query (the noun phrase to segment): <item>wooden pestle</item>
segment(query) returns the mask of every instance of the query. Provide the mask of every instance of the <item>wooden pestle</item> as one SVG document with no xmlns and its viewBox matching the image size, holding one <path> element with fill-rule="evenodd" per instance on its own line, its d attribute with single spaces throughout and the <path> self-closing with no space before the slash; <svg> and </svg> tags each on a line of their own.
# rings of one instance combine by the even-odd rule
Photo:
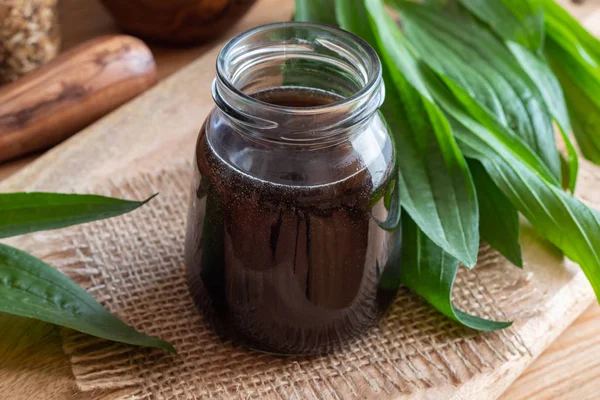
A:
<svg viewBox="0 0 600 400">
<path fill-rule="evenodd" d="M 125 35 L 113 35 L 90 40 L 64 53 L 48 64 L 36 70 L 19 80 L 0 89 L 0 162 L 52 146 L 69 137 L 89 124 L 110 112 L 152 86 L 156 81 L 156 66 L 151 52 L 143 42 L 133 37 Z"/>
</svg>

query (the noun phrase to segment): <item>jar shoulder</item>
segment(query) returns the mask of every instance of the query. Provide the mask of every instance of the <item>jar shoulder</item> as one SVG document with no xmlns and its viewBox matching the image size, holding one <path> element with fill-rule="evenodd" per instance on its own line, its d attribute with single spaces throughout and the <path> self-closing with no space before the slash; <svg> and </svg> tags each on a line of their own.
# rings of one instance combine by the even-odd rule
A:
<svg viewBox="0 0 600 400">
<path fill-rule="evenodd" d="M 304 146 L 283 146 L 275 143 L 256 140 L 235 130 L 219 110 L 213 110 L 201 130 L 198 142 L 196 155 L 201 172 L 205 174 L 213 172 L 222 175 L 229 169 L 228 173 L 244 175 L 248 179 L 252 179 L 278 185 L 307 188 L 316 186 L 333 185 L 346 181 L 369 179 L 369 185 L 376 188 L 388 180 L 394 165 L 394 149 L 390 134 L 384 121 L 378 113 L 347 139 L 333 145 L 315 148 Z"/>
</svg>

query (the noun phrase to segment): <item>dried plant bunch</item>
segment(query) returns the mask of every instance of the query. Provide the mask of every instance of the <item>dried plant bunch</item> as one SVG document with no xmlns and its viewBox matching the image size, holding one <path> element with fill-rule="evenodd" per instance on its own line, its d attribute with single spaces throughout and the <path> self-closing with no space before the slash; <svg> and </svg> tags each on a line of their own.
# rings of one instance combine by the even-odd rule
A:
<svg viewBox="0 0 600 400">
<path fill-rule="evenodd" d="M 59 0 L 3 0 L 0 4 L 0 84 L 14 81 L 21 76 L 50 61 L 57 55 L 60 49 L 61 39 L 58 16 L 58 10 Z"/>
</svg>

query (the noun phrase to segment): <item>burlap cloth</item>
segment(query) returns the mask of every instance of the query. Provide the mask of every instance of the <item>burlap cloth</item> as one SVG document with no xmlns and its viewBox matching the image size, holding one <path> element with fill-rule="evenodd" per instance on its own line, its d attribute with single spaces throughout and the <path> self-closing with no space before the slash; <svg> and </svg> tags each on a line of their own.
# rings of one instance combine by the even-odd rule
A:
<svg viewBox="0 0 600 400">
<path fill-rule="evenodd" d="M 156 192 L 161 194 L 149 204 L 129 215 L 58 231 L 33 234 L 28 250 L 50 262 L 79 283 L 114 313 L 139 330 L 171 342 L 179 350 L 177 355 L 154 349 L 145 349 L 112 343 L 71 331 L 63 331 L 64 350 L 70 359 L 77 385 L 81 391 L 118 390 L 117 398 L 156 399 L 305 399 L 393 398 L 393 394 L 414 392 L 422 388 L 445 384 L 457 384 L 508 359 L 521 356 L 528 352 L 513 328 L 491 333 L 481 334 L 460 327 L 440 314 L 407 290 L 401 289 L 393 306 L 377 327 L 336 353 L 324 356 L 282 358 L 251 351 L 222 339 L 205 327 L 189 293 L 183 261 L 184 227 L 191 179 L 190 166 L 180 164 L 162 172 L 87 190 L 94 193 L 139 199 Z M 482 248 L 478 267 L 473 272 L 461 268 L 453 295 L 455 304 L 461 309 L 480 316 L 503 320 L 514 318 L 533 291 L 528 290 L 528 276 L 487 248 Z"/>
</svg>

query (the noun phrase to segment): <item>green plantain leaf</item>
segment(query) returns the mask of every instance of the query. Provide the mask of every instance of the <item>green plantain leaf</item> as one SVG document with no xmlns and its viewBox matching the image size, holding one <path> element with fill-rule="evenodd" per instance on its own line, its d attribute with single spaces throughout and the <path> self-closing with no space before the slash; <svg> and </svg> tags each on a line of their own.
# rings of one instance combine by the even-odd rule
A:
<svg viewBox="0 0 600 400">
<path fill-rule="evenodd" d="M 522 259 L 521 248 L 519 242 L 519 232 L 520 228 L 518 211 L 510 202 L 500 189 L 496 186 L 481 164 L 475 160 L 468 160 L 469 167 L 477 190 L 477 196 L 479 204 L 480 225 L 480 234 L 483 240 L 499 252 L 515 265 L 522 268 Z"/>
<path fill-rule="evenodd" d="M 600 91 L 600 42 L 589 33 L 573 18 L 557 4 L 552 1 L 545 0 L 541 2 L 544 7 L 546 27 L 548 38 L 545 52 L 550 62 L 552 69 L 560 81 L 566 97 L 574 133 L 584 156 L 594 162 L 600 164 L 600 99 L 598 95 Z"/>
<path fill-rule="evenodd" d="M 567 48 L 573 55 L 577 57 L 581 56 L 585 58 L 598 60 L 600 57 L 600 48 L 598 39 L 585 29 L 582 25 L 557 3 L 553 0 L 538 0 L 543 9 L 546 31 L 550 27 L 560 30 L 564 39 L 563 44 L 573 44 L 575 41 L 579 43 L 579 46 L 572 48 Z M 562 38 L 554 38 L 562 41 Z"/>
<path fill-rule="evenodd" d="M 540 52 L 543 46 L 544 38 L 544 22 L 543 11 L 539 0 L 457 0 L 473 14 L 486 23 L 503 38 L 512 42 L 518 43 L 534 53 Z"/>
<path fill-rule="evenodd" d="M 471 328 L 486 331 L 502 329 L 512 324 L 509 322 L 496 322 L 469 315 L 455 308 L 451 301 L 451 291 L 459 265 L 457 260 L 443 251 L 425 236 L 405 212 L 402 218 L 402 257 L 401 282 L 410 289 L 427 300 L 432 305 L 446 316 Z"/>
<path fill-rule="evenodd" d="M 562 65 L 558 62 L 553 62 L 552 66 L 557 76 L 560 80 L 564 91 L 569 103 L 569 109 L 574 133 L 582 153 L 585 157 L 596 164 L 600 164 L 600 108 L 588 94 L 567 74 L 566 69 L 570 67 L 564 62 L 569 58 L 562 49 L 552 49 L 553 59 L 558 60 L 561 54 L 563 54 Z M 552 42 L 548 47 L 555 46 Z M 572 69 L 576 70 L 579 68 L 575 67 Z M 581 74 L 586 74 L 582 70 Z M 600 90 L 600 84 L 597 89 Z"/>
<path fill-rule="evenodd" d="M 336 9 L 336 13 L 338 25 L 342 28 L 360 37 L 369 43 L 374 49 L 379 50 L 379 46 L 374 33 L 368 21 L 368 17 L 365 10 L 364 0 L 335 0 Z M 383 64 L 384 72 L 385 74 L 387 71 L 386 66 Z"/>
<path fill-rule="evenodd" d="M 545 59 L 541 56 L 536 56 L 528 50 L 517 44 L 508 42 L 507 45 L 524 70 L 536 85 L 554 119 L 558 125 L 560 132 L 566 147 L 568 160 L 568 169 L 566 182 L 566 186 L 574 193 L 578 171 L 579 160 L 577 152 L 570 135 L 571 129 L 572 131 L 568 110 L 560 83 Z"/>
<path fill-rule="evenodd" d="M 567 108 L 559 81 L 554 75 L 550 67 L 544 58 L 534 54 L 516 43 L 508 42 L 507 45 L 521 66 L 529 76 L 535 83 L 557 123 L 564 132 L 569 133 L 571 129 Z"/>
<path fill-rule="evenodd" d="M 297 21 L 313 22 L 333 25 L 337 25 L 336 21 L 335 4 L 335 0 L 295 0 L 295 11 L 294 20 Z"/>
<path fill-rule="evenodd" d="M 81 288 L 68 278 L 47 264 L 26 253 L 0 243 L 0 312 L 6 312 L 12 314 L 36 319 L 74 329 L 97 337 L 135 345 L 161 348 L 174 353 L 175 349 L 167 342 L 140 333 L 114 316 Z"/>
<path fill-rule="evenodd" d="M 483 106 L 487 115 L 475 114 L 476 118 L 485 123 L 492 117 L 516 134 L 523 144 L 531 148 L 545 164 L 557 183 L 560 183 L 561 171 L 560 158 L 556 146 L 552 121 L 544 101 L 535 84 L 522 69 L 506 47 L 488 31 L 470 19 L 455 15 L 449 18 L 435 9 L 411 2 L 400 0 L 392 0 L 391 5 L 402 15 L 402 21 L 408 40 L 414 45 L 423 61 L 437 72 L 450 78 L 475 102 Z M 469 112 L 475 112 L 468 106 Z"/>
<path fill-rule="evenodd" d="M 459 0 L 468 10 L 484 22 L 502 38 L 508 48 L 531 79 L 535 82 L 552 114 L 561 128 L 568 133 L 570 129 L 568 114 L 560 84 L 552 72 L 543 56 L 542 47 L 545 35 L 544 24 L 544 15 L 541 0 Z M 513 22 L 528 18 L 527 14 L 536 21 L 534 25 L 519 23 L 513 26 Z M 536 46 L 528 46 L 532 41 L 523 42 L 522 37 L 535 37 Z"/>
<path fill-rule="evenodd" d="M 595 291 L 597 297 L 600 297 L 600 213 L 587 207 L 582 203 L 545 179 L 529 167 L 513 149 L 501 143 L 490 142 L 489 138 L 493 136 L 487 129 L 466 112 L 439 80 L 426 73 L 428 85 L 438 102 L 456 121 L 453 125 L 453 130 L 465 154 L 469 157 L 478 159 L 492 179 L 516 208 L 521 212 L 542 235 L 564 252 L 565 255 L 580 265 Z"/>
<path fill-rule="evenodd" d="M 423 0 L 423 4 L 434 7 L 444 7 L 448 4 L 448 0 Z"/>
<path fill-rule="evenodd" d="M 600 127 L 600 104 L 596 101 L 600 88 L 600 77 L 596 77 L 580 64 L 565 50 L 558 45 L 554 39 L 550 38 L 546 47 L 546 51 L 553 70 L 560 82 L 564 91 L 568 103 L 568 107 L 574 133 L 583 154 L 587 159 L 600 164 Z"/>
<path fill-rule="evenodd" d="M 419 77 L 417 65 L 400 31 L 386 13 L 381 0 L 370 0 L 366 2 L 354 1 L 338 1 L 338 20 L 344 24 L 355 20 L 358 24 L 342 26 L 343 28 L 371 38 L 382 60 L 384 68 L 383 76 L 386 83 L 386 98 L 382 110 L 395 138 L 398 167 L 400 171 L 400 192 L 402 205 L 419 227 L 432 241 L 471 268 L 475 264 L 479 242 L 477 203 L 473 184 L 465 160 L 452 136 L 448 122 L 433 101 Z M 359 21 L 370 21 L 371 33 L 364 33 L 366 24 Z"/>
<path fill-rule="evenodd" d="M 124 200 L 94 195 L 60 194 L 56 193 L 4 193 L 0 194 L 0 238 L 18 235 L 36 231 L 56 229 L 101 219 L 117 216 L 131 211 L 147 203 L 153 197 L 141 202 Z"/>
<path fill-rule="evenodd" d="M 570 190 L 574 191 L 578 169 L 578 155 L 570 137 L 571 127 L 567 107 L 559 81 L 554 75 L 543 55 L 541 46 L 544 38 L 544 28 L 543 11 L 540 0 L 459 0 L 467 9 L 487 24 L 504 40 L 506 45 L 530 79 L 534 82 L 551 114 L 558 125 L 566 147 L 568 159 L 567 163 L 568 169 L 566 175 L 563 179 Z M 524 37 L 536 38 L 535 46 L 531 40 L 523 41 Z M 524 23 L 528 20 L 532 20 L 532 24 Z"/>
</svg>

